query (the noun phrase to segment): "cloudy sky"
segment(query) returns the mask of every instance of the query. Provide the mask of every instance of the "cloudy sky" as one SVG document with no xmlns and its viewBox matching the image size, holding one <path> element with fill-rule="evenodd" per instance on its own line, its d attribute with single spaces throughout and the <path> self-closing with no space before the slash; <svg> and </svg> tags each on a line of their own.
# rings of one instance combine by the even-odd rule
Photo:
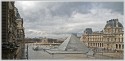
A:
<svg viewBox="0 0 125 61">
<path fill-rule="evenodd" d="M 107 20 L 114 19 L 118 18 L 121 23 L 123 24 L 123 2 L 50 2 L 32 1 L 16 1 L 15 4 L 18 9 L 19 12 L 21 16 L 24 20 L 24 24 L 26 37 L 59 37 L 68 36 L 68 34 L 73 33 L 80 33 L 82 34 L 86 27 L 87 28 L 92 28 L 94 32 L 95 31 L 99 31 L 103 30 L 103 29 L 105 25 Z"/>
</svg>

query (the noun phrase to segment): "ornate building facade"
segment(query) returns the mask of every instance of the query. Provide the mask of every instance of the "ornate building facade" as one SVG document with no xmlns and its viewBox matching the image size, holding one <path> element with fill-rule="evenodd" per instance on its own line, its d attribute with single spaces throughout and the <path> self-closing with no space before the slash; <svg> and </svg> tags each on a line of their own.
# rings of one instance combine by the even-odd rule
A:
<svg viewBox="0 0 125 61">
<path fill-rule="evenodd" d="M 18 18 L 17 14 L 19 14 L 14 4 L 14 2 L 10 1 L 12 2 L 8 2 L 4 1 L 6 2 L 2 2 L 2 59 L 18 59 L 22 58 L 22 53 L 23 55 L 22 50 L 24 50 L 20 47 L 24 47 L 17 42 L 19 42 L 17 36 L 19 34 L 18 30 L 20 30 L 20 28 L 18 28 L 17 18 Z M 23 33 L 23 38 L 24 36 L 25 38 L 24 32 L 21 33 Z M 21 40 L 24 42 L 24 39 L 22 38 Z M 21 27 L 23 27 L 22 25 Z M 23 28 L 22 30 L 24 30 Z M 23 44 L 24 46 L 24 43 Z"/>
<path fill-rule="evenodd" d="M 57 43 L 61 42 L 57 39 L 49 38 L 44 37 L 46 38 L 42 38 L 41 41 L 41 43 L 46 43 L 44 44 L 51 43 Z"/>
<path fill-rule="evenodd" d="M 24 52 L 25 48 L 25 36 L 23 24 L 23 18 L 21 18 L 17 8 L 15 6 L 15 14 L 17 26 L 15 27 L 17 27 L 17 31 L 15 32 L 17 32 L 16 36 L 17 34 L 16 40 L 19 46 L 20 46 L 17 51 L 21 52 L 20 53 L 19 55 L 18 52 L 16 53 L 18 58 L 21 58 L 19 57 L 24 58 L 21 56 L 25 56 L 24 55 L 25 50 Z"/>
<path fill-rule="evenodd" d="M 119 19 L 112 19 L 108 21 L 107 22 L 107 23 L 102 31 L 94 32 L 93 32 L 91 28 L 86 28 L 81 38 L 80 37 L 81 41 L 83 41 L 88 47 L 93 48 L 100 48 L 110 50 L 114 50 L 118 52 L 123 52 L 124 51 L 124 47 L 123 36 L 124 32 L 123 29 L 124 31 L 123 26 L 118 20 Z"/>
</svg>

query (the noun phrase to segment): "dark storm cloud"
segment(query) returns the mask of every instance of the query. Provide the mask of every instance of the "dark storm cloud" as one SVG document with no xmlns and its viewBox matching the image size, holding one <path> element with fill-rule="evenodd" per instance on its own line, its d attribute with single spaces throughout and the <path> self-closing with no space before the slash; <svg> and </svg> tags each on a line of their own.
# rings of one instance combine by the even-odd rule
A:
<svg viewBox="0 0 125 61">
<path fill-rule="evenodd" d="M 98 4 L 102 5 L 102 8 L 112 9 L 114 11 L 118 12 L 122 14 L 125 14 L 123 13 L 124 11 L 124 6 L 123 2 L 105 2 L 101 3 Z"/>
<path fill-rule="evenodd" d="M 104 3 L 96 2 L 98 3 L 94 2 L 93 3 L 91 2 L 57 2 L 59 3 L 55 3 L 51 6 L 46 7 L 50 10 L 50 11 L 53 16 L 56 16 L 54 15 L 59 16 L 66 16 L 64 15 L 69 16 L 71 15 L 73 11 L 75 11 L 85 14 L 85 13 L 89 13 L 89 10 L 93 8 L 93 4 L 95 4 L 96 7 L 101 8 L 111 9 L 112 10 L 120 13 L 123 14 L 123 5 L 124 7 L 123 2 L 102 2 Z"/>
<path fill-rule="evenodd" d="M 88 13 L 90 11 L 88 11 L 91 7 L 91 3 L 87 3 L 86 1 L 86 3 L 80 2 L 63 2 L 65 3 L 60 2 L 58 3 L 56 5 L 52 7 L 50 8 L 52 15 L 57 16 L 66 16 L 64 15 L 68 16 L 72 15 L 72 12 L 75 11 L 83 13 Z M 57 5 L 56 9 L 55 7 Z"/>
<path fill-rule="evenodd" d="M 39 2 L 25 1 L 21 1 L 19 2 L 15 2 L 21 16 L 24 20 L 24 25 L 27 38 L 28 37 L 33 37 L 37 36 L 40 37 L 44 35 L 48 36 L 57 35 L 59 36 L 59 34 L 79 33 L 80 32 L 82 33 L 85 28 L 90 27 L 94 29 L 95 30 L 102 30 L 104 26 L 105 25 L 107 20 L 114 18 L 120 18 L 120 21 L 122 21 L 123 11 L 123 2 L 102 2 L 104 3 L 98 2 Z"/>
</svg>

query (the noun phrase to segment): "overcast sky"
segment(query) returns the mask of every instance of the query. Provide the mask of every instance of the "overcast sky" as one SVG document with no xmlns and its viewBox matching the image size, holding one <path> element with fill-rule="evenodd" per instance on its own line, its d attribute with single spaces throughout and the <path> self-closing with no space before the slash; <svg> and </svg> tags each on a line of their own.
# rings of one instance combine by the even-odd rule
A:
<svg viewBox="0 0 125 61">
<path fill-rule="evenodd" d="M 82 32 L 86 29 L 84 28 L 92 28 L 94 32 L 95 31 L 99 31 L 103 30 L 103 29 L 105 25 L 107 20 L 114 19 L 118 18 L 121 23 L 123 24 L 123 2 L 49 2 L 31 1 L 16 1 L 15 4 L 18 9 L 19 12 L 24 21 L 25 33 L 26 37 L 58 37 L 69 36 L 66 34 L 71 33 L 84 33 Z"/>
</svg>

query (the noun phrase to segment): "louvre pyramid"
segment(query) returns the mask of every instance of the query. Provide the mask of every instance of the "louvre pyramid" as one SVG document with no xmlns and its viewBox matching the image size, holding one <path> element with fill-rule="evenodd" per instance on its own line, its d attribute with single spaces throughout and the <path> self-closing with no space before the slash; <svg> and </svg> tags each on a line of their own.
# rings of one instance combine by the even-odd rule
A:
<svg viewBox="0 0 125 61">
<path fill-rule="evenodd" d="M 83 51 L 85 53 L 89 51 L 90 49 L 81 41 L 74 35 L 70 35 L 58 48 L 59 50 L 68 51 Z"/>
</svg>

